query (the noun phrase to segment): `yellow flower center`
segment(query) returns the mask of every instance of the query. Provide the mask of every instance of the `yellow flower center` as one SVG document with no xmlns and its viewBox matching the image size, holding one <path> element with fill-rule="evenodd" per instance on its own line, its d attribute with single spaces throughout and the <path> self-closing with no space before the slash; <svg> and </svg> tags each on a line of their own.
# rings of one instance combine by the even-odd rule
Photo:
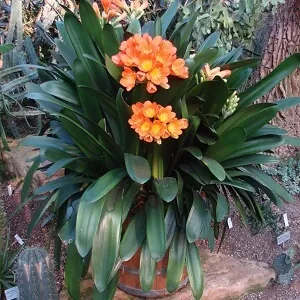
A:
<svg viewBox="0 0 300 300">
<path fill-rule="evenodd" d="M 146 132 L 148 132 L 149 131 L 151 127 L 151 123 L 147 122 L 144 122 L 141 126 L 141 131 Z"/>
<path fill-rule="evenodd" d="M 151 129 L 151 132 L 155 135 L 159 134 L 161 129 L 161 126 L 157 124 L 158 125 L 153 125 Z"/>
<path fill-rule="evenodd" d="M 141 68 L 144 72 L 148 72 L 152 70 L 153 68 L 153 61 L 151 60 L 143 60 L 141 63 Z"/>
<path fill-rule="evenodd" d="M 169 114 L 167 113 L 161 113 L 158 117 L 158 118 L 161 122 L 166 123 L 169 119 Z"/>
</svg>

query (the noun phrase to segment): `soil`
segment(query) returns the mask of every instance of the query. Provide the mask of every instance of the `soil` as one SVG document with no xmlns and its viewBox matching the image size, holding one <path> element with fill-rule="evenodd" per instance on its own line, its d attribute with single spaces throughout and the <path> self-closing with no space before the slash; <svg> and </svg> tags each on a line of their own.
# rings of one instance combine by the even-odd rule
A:
<svg viewBox="0 0 300 300">
<path fill-rule="evenodd" d="M 226 231 L 226 236 L 220 250 L 221 253 L 239 258 L 259 261 L 268 263 L 271 266 L 276 256 L 292 247 L 298 252 L 297 259 L 300 258 L 300 208 L 299 203 L 300 197 L 298 197 L 295 203 L 285 205 L 280 213 L 287 213 L 291 235 L 291 239 L 282 246 L 277 246 L 276 241 L 276 235 L 272 229 L 264 229 L 261 233 L 254 235 L 251 233 L 250 228 L 242 224 L 241 219 L 236 211 L 232 209 L 230 214 L 233 224 L 233 228 Z M 27 227 L 32 216 L 38 205 L 37 201 L 31 201 L 25 208 L 16 214 L 12 219 L 10 223 L 11 231 L 11 243 L 15 248 L 17 245 L 13 237 L 16 233 L 26 242 L 26 246 L 44 247 L 50 254 L 53 258 L 53 248 L 54 234 L 52 230 L 54 224 L 50 224 L 42 228 L 40 224 L 35 229 L 29 238 L 26 238 Z M 291 284 L 286 286 L 270 283 L 269 287 L 262 292 L 249 295 L 243 298 L 243 300 L 300 300 L 300 270 L 298 269 L 295 273 Z M 11 216 L 20 202 L 20 189 L 17 189 L 11 197 L 8 196 L 7 189 L 8 182 L 0 182 L 0 198 L 4 205 L 5 212 L 7 217 Z M 55 273 L 58 289 L 61 290 L 63 283 L 63 267 Z M 23 154 L 18 153 L 20 157 L 26 157 L 29 153 Z M 64 263 L 64 253 L 62 259 Z"/>
</svg>

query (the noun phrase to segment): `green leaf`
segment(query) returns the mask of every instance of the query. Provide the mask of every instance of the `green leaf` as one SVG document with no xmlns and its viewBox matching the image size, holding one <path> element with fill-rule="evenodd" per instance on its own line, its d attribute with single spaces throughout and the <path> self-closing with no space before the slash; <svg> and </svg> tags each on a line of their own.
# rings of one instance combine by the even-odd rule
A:
<svg viewBox="0 0 300 300">
<path fill-rule="evenodd" d="M 193 295 L 195 299 L 196 300 L 200 300 L 202 296 L 204 287 L 204 276 L 201 264 L 199 253 L 199 251 L 195 243 L 190 243 L 192 244 L 187 244 L 187 252 L 186 261 L 188 274 L 191 287 Z"/>
<path fill-rule="evenodd" d="M 215 32 L 211 34 L 210 34 L 201 45 L 198 50 L 197 53 L 200 53 L 202 50 L 214 47 L 216 44 L 219 38 L 220 38 L 221 32 Z"/>
<path fill-rule="evenodd" d="M 123 201 L 123 208 L 122 221 L 123 223 L 126 219 L 131 207 L 132 203 L 133 203 L 138 192 L 141 188 L 141 185 L 134 182 L 133 182 L 126 191 Z"/>
<path fill-rule="evenodd" d="M 175 292 L 179 286 L 181 279 L 185 263 L 186 257 L 187 242 L 185 234 L 183 230 L 179 231 L 176 231 L 174 236 L 170 247 L 168 264 L 167 271 L 167 289 L 169 293 Z"/>
<path fill-rule="evenodd" d="M 127 29 L 127 32 L 134 34 L 141 34 L 141 28 L 140 21 L 136 19 L 135 19 L 131 21 Z"/>
<path fill-rule="evenodd" d="M 222 65 L 221 67 L 221 71 L 224 70 L 232 70 L 243 67 L 248 66 L 246 67 L 254 68 L 258 66 L 260 62 L 261 59 L 259 58 L 251 58 L 249 59 L 248 59 L 237 61 L 227 64 Z"/>
<path fill-rule="evenodd" d="M 98 58 L 98 54 L 88 33 L 78 19 L 73 13 L 67 12 L 64 18 L 65 27 L 72 44 L 76 53 L 78 57 L 84 64 L 87 70 L 89 78 L 92 82 L 94 88 L 99 89 L 99 88 L 103 91 L 110 90 L 111 88 L 110 83 L 108 79 L 106 71 L 104 67 L 89 60 L 84 57 L 84 53 L 90 55 L 96 59 Z M 112 43 L 105 43 L 110 45 Z"/>
<path fill-rule="evenodd" d="M 101 51 L 103 51 L 102 38 L 102 28 L 99 19 L 96 14 L 94 10 L 89 2 L 84 0 L 85 1 L 80 1 L 79 10 L 80 16 L 82 23 L 89 35 L 96 43 L 96 44 Z"/>
<path fill-rule="evenodd" d="M 237 167 L 248 165 L 252 165 L 269 164 L 275 164 L 281 161 L 277 158 L 273 156 L 269 155 L 258 154 L 254 154 L 252 155 L 244 156 L 230 159 L 223 162 L 222 163 L 223 168 L 227 169 Z"/>
<path fill-rule="evenodd" d="M 149 21 L 145 23 L 142 28 L 142 32 L 140 33 L 144 34 L 147 33 L 152 37 L 154 37 L 154 26 L 155 22 L 153 21 Z"/>
<path fill-rule="evenodd" d="M 78 89 L 82 96 L 82 99 L 84 99 L 86 107 L 89 106 L 88 110 L 91 114 L 95 114 L 92 120 L 97 123 L 100 121 L 100 117 L 102 117 L 102 113 L 96 113 L 98 108 L 99 110 L 101 106 L 102 110 L 108 123 L 109 127 L 114 139 L 119 146 L 122 142 L 122 132 L 120 128 L 120 123 L 116 107 L 115 100 L 109 96 L 102 92 L 85 86 L 79 86 Z"/>
<path fill-rule="evenodd" d="M 241 68 L 232 72 L 232 73 L 228 79 L 227 80 L 227 84 L 230 89 L 237 90 L 244 84 L 245 84 L 251 75 L 252 74 L 252 70 L 251 68 L 243 69 L 245 68 Z"/>
<path fill-rule="evenodd" d="M 85 190 L 81 200 L 87 203 L 91 203 L 97 201 L 103 197 L 119 184 L 125 177 L 127 175 L 126 171 L 122 168 L 117 168 L 119 169 L 114 169 L 108 172 L 97 180 Z"/>
<path fill-rule="evenodd" d="M 53 175 L 58 171 L 64 168 L 70 163 L 77 161 L 80 158 L 65 158 L 58 161 L 51 166 L 47 169 L 46 174 L 47 177 L 51 177 Z"/>
<path fill-rule="evenodd" d="M 155 273 L 156 262 L 152 259 L 149 247 L 149 244 L 146 239 L 145 239 L 141 249 L 140 262 L 139 275 L 140 285 L 143 291 L 146 292 L 150 291 L 152 287 L 154 281 Z"/>
<path fill-rule="evenodd" d="M 297 147 L 300 147 L 300 138 L 298 137 L 294 137 L 286 136 L 284 137 L 285 141 L 285 144 Z"/>
<path fill-rule="evenodd" d="M 77 91 L 73 89 L 73 87 L 69 85 L 64 82 L 55 80 L 57 81 L 48 81 L 40 85 L 41 89 L 47 93 L 52 95 L 63 100 L 76 105 L 80 105 L 80 103 L 78 97 Z"/>
<path fill-rule="evenodd" d="M 210 49 L 205 49 L 198 53 L 197 53 L 193 59 L 194 63 L 195 63 L 194 70 L 195 74 L 199 72 L 205 64 L 210 62 L 212 60 L 217 56 L 218 50 L 215 48 L 208 48 Z"/>
<path fill-rule="evenodd" d="M 188 147 L 186 147 L 182 149 L 182 151 L 186 151 L 193 155 L 193 156 L 199 160 L 202 160 L 203 156 L 203 154 L 201 150 L 198 147 L 192 146 Z"/>
<path fill-rule="evenodd" d="M 162 36 L 162 25 L 161 18 L 159 17 L 157 17 L 155 21 L 154 30 L 154 36 Z"/>
<path fill-rule="evenodd" d="M 33 179 L 33 176 L 35 172 L 39 166 L 41 162 L 41 157 L 39 156 L 37 156 L 34 161 L 32 165 L 28 171 L 24 180 L 24 181 L 21 193 L 21 203 L 23 203 L 26 199 L 30 191 L 31 184 Z"/>
<path fill-rule="evenodd" d="M 189 214 L 186 225 L 186 235 L 189 242 L 190 243 L 194 242 L 195 241 L 200 238 L 201 239 L 206 239 L 208 235 L 209 227 L 210 229 L 211 218 L 211 214 L 208 208 L 203 199 L 197 192 L 193 191 L 193 198 L 194 198 L 192 207 L 189 213 Z"/>
<path fill-rule="evenodd" d="M 6 53 L 10 51 L 14 48 L 14 44 L 3 44 L 5 45 L 0 45 L 0 52 L 1 54 Z"/>
<path fill-rule="evenodd" d="M 115 65 L 112 60 L 108 55 L 105 55 L 105 64 L 108 71 L 113 78 L 119 83 L 120 80 L 122 75 L 122 69 Z"/>
<path fill-rule="evenodd" d="M 97 124 L 99 121 L 103 116 L 102 112 L 100 108 L 100 104 L 99 101 L 95 101 L 93 95 L 91 96 L 88 90 L 80 87 L 83 86 L 93 87 L 93 84 L 90 79 L 88 75 L 87 70 L 85 66 L 80 60 L 76 59 L 73 65 L 73 71 L 76 82 L 78 92 L 80 99 L 81 105 L 86 116 Z"/>
<path fill-rule="evenodd" d="M 63 188 L 68 187 L 66 186 L 78 183 L 85 183 L 90 182 L 93 180 L 91 178 L 83 177 L 77 177 L 72 174 L 65 176 L 55 180 L 49 182 L 45 184 L 38 188 L 34 191 L 34 195 L 36 195 L 52 191 L 56 189 Z"/>
<path fill-rule="evenodd" d="M 100 292 L 97 290 L 96 286 L 94 286 L 93 293 L 93 300 L 113 300 L 117 286 L 119 274 L 119 272 L 117 272 L 113 278 L 108 284 L 104 291 Z"/>
<path fill-rule="evenodd" d="M 136 214 L 128 226 L 122 239 L 120 246 L 120 257 L 122 261 L 127 261 L 131 259 L 138 249 L 143 241 L 146 234 L 146 216 L 145 212 L 143 208 L 141 208 Z"/>
<path fill-rule="evenodd" d="M 54 39 L 55 44 L 59 52 L 63 57 L 69 66 L 72 67 L 74 62 L 77 57 L 77 56 L 71 44 L 69 47 L 67 44 L 62 41 L 58 39 Z"/>
<path fill-rule="evenodd" d="M 211 181 L 211 184 L 217 184 L 234 187 L 242 189 L 250 192 L 255 193 L 256 191 L 253 186 L 246 182 L 241 180 L 235 179 L 237 180 L 225 180 L 221 182 L 217 181 Z"/>
<path fill-rule="evenodd" d="M 154 184 L 156 191 L 160 198 L 167 202 L 170 202 L 175 199 L 176 195 L 177 197 L 178 189 L 177 182 L 175 178 L 171 177 L 164 177 L 166 178 L 161 178 L 155 179 Z"/>
<path fill-rule="evenodd" d="M 104 291 L 108 284 L 118 257 L 121 233 L 121 220 L 123 203 L 122 198 L 123 188 L 119 186 L 112 190 L 106 197 L 105 203 L 98 228 L 94 238 L 92 250 L 92 265 L 95 284 L 99 292 Z"/>
<path fill-rule="evenodd" d="M 165 36 L 167 29 L 175 16 L 177 12 L 179 6 L 179 2 L 178 0 L 174 0 L 170 5 L 166 11 L 162 16 L 161 18 L 162 28 L 162 36 Z"/>
<path fill-rule="evenodd" d="M 225 197 L 218 193 L 217 195 L 217 199 L 216 216 L 216 221 L 219 222 L 223 221 L 224 217 L 228 214 L 229 210 L 229 205 Z"/>
<path fill-rule="evenodd" d="M 64 244 L 68 244 L 74 241 L 75 240 L 75 236 L 76 220 L 77 211 L 76 210 L 75 212 L 73 207 L 69 207 L 72 208 L 73 212 L 69 218 L 60 229 L 58 233 L 58 236 L 60 239 Z"/>
<path fill-rule="evenodd" d="M 247 220 L 246 213 L 245 209 L 240 200 L 237 194 L 233 188 L 229 187 L 228 189 L 229 193 L 230 191 L 231 197 L 235 205 L 239 212 L 241 217 L 244 224 L 245 225 L 247 224 Z"/>
<path fill-rule="evenodd" d="M 163 205 L 162 201 L 154 196 L 150 196 L 147 202 L 147 238 L 151 255 L 151 256 L 155 261 L 159 261 L 164 257 L 166 249 L 166 237 L 165 233 L 164 212 Z"/>
<path fill-rule="evenodd" d="M 293 197 L 279 184 L 273 179 L 262 171 L 255 167 L 249 166 L 247 167 L 241 168 L 241 170 L 244 170 L 252 175 L 254 179 L 261 183 L 284 199 L 287 202 L 293 203 L 295 201 Z"/>
<path fill-rule="evenodd" d="M 279 83 L 285 78 L 292 73 L 295 69 L 299 67 L 300 63 L 300 53 L 295 53 L 287 58 L 269 74 L 261 80 L 255 84 L 239 95 L 240 99 L 238 109 L 244 108 L 266 94 Z"/>
<path fill-rule="evenodd" d="M 105 196 L 98 201 L 91 203 L 84 201 L 80 198 L 79 204 L 76 223 L 76 245 L 79 253 L 83 258 L 88 254 L 92 246 L 94 237 L 97 230 L 103 208 L 106 199 Z"/>
<path fill-rule="evenodd" d="M 262 152 L 267 151 L 284 144 L 284 138 L 280 136 L 272 135 L 268 135 L 270 136 L 265 136 L 260 138 L 256 138 L 248 141 L 241 145 L 239 148 L 235 149 L 235 152 L 230 155 L 227 156 L 226 159 L 248 155 L 255 154 L 259 152 Z"/>
<path fill-rule="evenodd" d="M 108 55 L 110 57 L 118 53 L 119 49 L 119 41 L 118 37 L 114 28 L 111 24 L 105 24 L 103 28 L 102 37 L 102 42 L 104 51 L 102 52 Z M 109 43 L 107 42 L 108 40 L 109 42 Z"/>
<path fill-rule="evenodd" d="M 2 126 L 1 116 L 0 114 L 0 135 L 4 149 L 7 151 L 10 151 L 6 138 L 6 136 L 3 125 Z"/>
<path fill-rule="evenodd" d="M 53 202 L 57 199 L 59 192 L 60 191 L 55 191 L 52 195 L 48 196 L 40 205 L 32 217 L 27 229 L 27 235 L 29 236 L 38 223 L 44 215 Z"/>
<path fill-rule="evenodd" d="M 221 112 L 226 102 L 229 93 L 227 85 L 222 79 L 218 78 L 215 79 L 211 81 L 206 81 L 200 84 L 201 88 L 201 89 L 198 95 L 204 99 L 205 99 L 205 103 L 202 109 L 202 113 L 205 114 L 214 115 L 218 116 Z"/>
<path fill-rule="evenodd" d="M 223 181 L 226 177 L 226 173 L 222 166 L 216 161 L 208 157 L 203 156 L 202 161 L 216 178 L 221 181 Z"/>
<path fill-rule="evenodd" d="M 227 159 L 230 154 L 235 153 L 236 149 L 241 145 L 243 145 L 243 144 L 246 139 L 246 131 L 241 127 L 236 127 L 231 130 L 223 136 L 219 138 L 219 140 L 213 145 L 209 146 L 205 154 L 207 156 L 219 162 L 224 160 Z"/>
<path fill-rule="evenodd" d="M 116 101 L 117 109 L 122 133 L 123 141 L 122 146 L 123 144 L 123 151 L 129 153 L 133 154 L 137 154 L 138 152 L 139 141 L 138 136 L 134 130 L 129 127 L 128 121 L 132 115 L 133 114 L 132 110 L 127 104 L 124 100 L 122 94 L 123 90 L 119 89 Z"/>
<path fill-rule="evenodd" d="M 269 103 L 259 103 L 245 108 L 240 110 L 236 113 L 228 118 L 217 130 L 218 134 L 222 135 L 231 130 L 235 127 L 243 127 L 247 133 L 248 136 L 255 132 L 263 126 L 267 124 L 270 120 L 274 118 L 278 110 L 277 106 L 273 104 Z"/>
<path fill-rule="evenodd" d="M 251 135 L 250 137 L 252 138 L 257 137 L 268 135 L 286 135 L 287 133 L 287 131 L 272 125 L 268 124 L 267 124 L 252 134 Z"/>
<path fill-rule="evenodd" d="M 79 300 L 80 298 L 80 284 L 81 276 L 83 265 L 83 260 L 82 258 L 77 251 L 75 244 L 76 243 L 71 243 L 68 247 L 68 251 L 65 268 L 65 279 L 68 290 L 69 295 L 73 298 L 71 299 Z"/>
<path fill-rule="evenodd" d="M 176 226 L 176 219 L 174 207 L 173 205 L 169 205 L 168 208 L 165 218 L 165 222 L 166 240 L 166 249 L 168 249 L 173 238 L 175 232 Z"/>
<path fill-rule="evenodd" d="M 287 98 L 279 100 L 275 102 L 274 103 L 278 106 L 278 110 L 283 110 L 293 106 L 295 106 L 300 104 L 300 97 L 289 97 L 291 98 Z"/>
<path fill-rule="evenodd" d="M 151 177 L 151 168 L 149 163 L 148 160 L 142 157 L 133 155 L 125 152 L 124 156 L 126 168 L 128 174 L 131 178 L 133 180 L 138 183 L 143 184 L 147 182 Z"/>
</svg>

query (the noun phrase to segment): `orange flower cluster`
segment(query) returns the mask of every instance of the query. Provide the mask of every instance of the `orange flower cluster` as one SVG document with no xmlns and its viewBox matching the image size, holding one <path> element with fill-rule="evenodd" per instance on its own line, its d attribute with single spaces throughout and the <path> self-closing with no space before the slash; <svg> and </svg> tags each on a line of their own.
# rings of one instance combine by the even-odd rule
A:
<svg viewBox="0 0 300 300">
<path fill-rule="evenodd" d="M 118 66 L 123 67 L 122 77 L 120 81 L 121 85 L 125 87 L 129 92 L 138 83 L 146 83 L 146 88 L 149 93 L 156 93 L 158 85 L 167 90 L 170 87 L 168 83 L 168 76 L 171 75 L 184 79 L 189 78 L 188 69 L 185 65 L 185 61 L 181 58 L 177 58 L 176 54 L 177 50 L 170 41 L 163 40 L 161 36 L 157 36 L 153 39 L 147 34 L 142 35 L 136 34 L 127 40 L 122 42 L 120 46 L 120 52 L 112 57 L 113 62 Z"/>
<path fill-rule="evenodd" d="M 182 129 L 186 129 L 188 126 L 188 122 L 185 118 L 180 119 L 176 118 L 176 114 L 172 110 L 171 106 L 164 107 L 154 102 L 147 101 L 143 103 L 139 102 L 133 105 L 132 106 L 133 114 L 128 122 L 131 126 L 139 135 L 140 139 L 150 143 L 154 141 L 159 144 L 161 144 L 162 140 L 171 137 L 177 140 L 182 133 Z"/>
</svg>

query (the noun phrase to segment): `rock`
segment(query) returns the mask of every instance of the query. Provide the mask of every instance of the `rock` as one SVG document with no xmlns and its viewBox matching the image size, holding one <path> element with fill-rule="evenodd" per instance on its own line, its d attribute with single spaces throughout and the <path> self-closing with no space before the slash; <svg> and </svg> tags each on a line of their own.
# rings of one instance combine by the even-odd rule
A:
<svg viewBox="0 0 300 300">
<path fill-rule="evenodd" d="M 271 280 L 275 278 L 275 272 L 267 264 L 254 261 L 239 259 L 221 254 L 209 254 L 211 253 L 201 251 L 201 255 L 203 263 L 203 268 L 205 276 L 205 287 L 203 296 L 201 300 L 229 300 L 238 299 L 250 293 L 259 291 L 265 288 Z M 82 280 L 81 287 L 82 297 L 79 299 L 84 300 L 88 300 L 92 299 L 92 289 L 93 283 L 92 279 Z M 190 300 L 194 299 L 190 288 L 191 287 L 187 286 L 176 294 L 165 298 L 167 300 Z M 114 300 L 136 300 L 140 298 L 130 296 L 119 290 L 117 290 Z M 60 300 L 70 300 L 65 289 L 61 295 Z"/>
</svg>

